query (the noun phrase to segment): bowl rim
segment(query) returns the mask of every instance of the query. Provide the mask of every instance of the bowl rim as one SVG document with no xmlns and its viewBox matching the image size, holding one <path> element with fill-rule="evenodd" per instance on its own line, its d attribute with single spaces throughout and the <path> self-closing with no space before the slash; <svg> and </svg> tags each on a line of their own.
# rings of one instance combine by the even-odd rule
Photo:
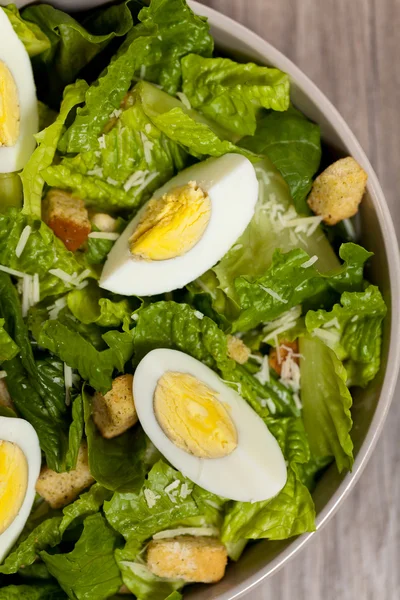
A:
<svg viewBox="0 0 400 600">
<path fill-rule="evenodd" d="M 242 24 L 212 8 L 193 0 L 187 1 L 196 14 L 207 17 L 211 25 L 226 30 L 232 35 L 240 39 L 245 39 L 247 44 L 256 52 L 264 57 L 267 62 L 286 72 L 306 96 L 311 96 L 333 129 L 343 141 L 350 154 L 364 167 L 368 174 L 368 188 L 376 213 L 384 242 L 388 263 L 392 315 L 400 314 L 400 256 L 396 233 L 389 209 L 377 176 L 359 142 L 339 112 L 315 84 L 288 58 L 268 42 Z M 381 433 L 394 393 L 398 376 L 400 361 L 400 344 L 396 343 L 400 336 L 400 320 L 392 317 L 387 366 L 378 403 L 365 439 L 356 457 L 352 472 L 347 474 L 336 491 L 317 517 L 316 521 L 317 531 L 299 536 L 284 550 L 257 573 L 246 578 L 236 586 L 234 592 L 226 592 L 219 596 L 219 600 L 233 600 L 243 596 L 281 568 L 302 549 L 331 518 L 354 487 L 367 463 Z"/>
</svg>

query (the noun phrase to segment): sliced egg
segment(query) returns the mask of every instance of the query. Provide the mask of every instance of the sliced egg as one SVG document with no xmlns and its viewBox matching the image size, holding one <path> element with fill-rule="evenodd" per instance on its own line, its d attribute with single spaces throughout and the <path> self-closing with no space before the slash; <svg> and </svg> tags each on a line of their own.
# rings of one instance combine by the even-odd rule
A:
<svg viewBox="0 0 400 600">
<path fill-rule="evenodd" d="M 239 394 L 224 383 L 215 372 L 197 360 L 181 352 L 167 349 L 157 349 L 148 353 L 139 364 L 134 375 L 133 391 L 137 413 L 143 429 L 156 447 L 172 465 L 192 481 L 208 491 L 232 500 L 245 501 L 262 501 L 274 496 L 285 486 L 287 475 L 286 465 L 281 449 L 263 421 Z"/>
<path fill-rule="evenodd" d="M 212 158 L 184 170 L 157 191 L 129 224 L 110 252 L 102 273 L 100 287 L 119 294 L 146 296 L 158 294 L 181 288 L 204 273 L 221 259 L 245 230 L 253 215 L 258 196 L 258 183 L 254 168 L 248 159 L 238 154 L 228 154 L 218 158 Z"/>
<path fill-rule="evenodd" d="M 40 472 L 41 462 L 41 454 L 38 437 L 33 427 L 26 420 L 15 418 L 0 417 L 0 563 L 1 563 L 18 538 L 29 516 L 35 497 L 35 484 Z"/>
<path fill-rule="evenodd" d="M 0 7 L 0 150 L 0 172 L 5 173 L 18 171 L 23 168 L 33 151 L 36 144 L 34 136 L 38 131 L 38 112 L 35 85 L 29 55 L 14 30 L 5 12 Z"/>
</svg>

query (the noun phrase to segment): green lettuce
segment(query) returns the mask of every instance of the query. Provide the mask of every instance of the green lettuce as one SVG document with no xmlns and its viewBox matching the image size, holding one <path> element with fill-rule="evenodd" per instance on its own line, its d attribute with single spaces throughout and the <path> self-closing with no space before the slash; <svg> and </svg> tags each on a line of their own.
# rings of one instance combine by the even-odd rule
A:
<svg viewBox="0 0 400 600">
<path fill-rule="evenodd" d="M 92 413 L 91 399 L 85 388 L 83 394 L 84 403 L 85 431 L 87 436 L 89 465 L 92 476 L 104 487 L 113 491 L 130 492 L 141 488 L 148 470 L 159 457 L 158 453 L 139 425 L 112 439 L 106 439 L 102 437 L 93 420 Z"/>
<path fill-rule="evenodd" d="M 94 323 L 102 327 L 109 328 L 116 328 L 124 325 L 124 330 L 128 331 L 131 323 L 131 316 L 134 311 L 139 305 L 130 299 L 118 297 L 106 297 L 99 288 L 97 284 L 93 283 L 80 290 L 76 289 L 69 293 L 67 297 L 67 301 L 68 307 L 75 318 L 84 324 L 89 324 Z"/>
<path fill-rule="evenodd" d="M 352 397 L 346 385 L 347 375 L 345 368 L 334 352 L 317 337 L 306 336 L 299 338 L 299 350 L 302 356 L 300 363 L 301 379 L 301 397 L 303 408 L 303 418 L 312 453 L 317 458 L 334 457 L 339 471 L 346 469 L 351 469 L 353 462 L 353 445 L 350 435 L 352 420 L 350 410 L 352 403 Z"/>
<path fill-rule="evenodd" d="M 78 80 L 77 82 L 66 87 L 64 93 L 59 115 L 51 125 L 37 134 L 36 138 L 38 145 L 25 166 L 21 174 L 21 178 L 23 186 L 24 200 L 24 213 L 40 218 L 41 214 L 41 201 L 44 184 L 44 180 L 41 172 L 52 163 L 54 158 L 58 142 L 64 127 L 65 122 L 72 109 L 77 105 L 83 102 L 87 84 L 82 80 Z"/>
<path fill-rule="evenodd" d="M 56 583 L 37 583 L 30 585 L 11 585 L 0 588 L 0 600 L 62 600 L 67 597 L 62 591 Z"/>
<path fill-rule="evenodd" d="M 301 481 L 299 474 L 299 466 L 309 461 L 310 452 L 303 424 L 300 418 L 286 418 L 268 422 L 269 427 L 276 438 L 288 463 L 288 475 L 286 484 L 279 494 L 270 500 L 252 503 L 236 502 L 231 503 L 226 513 L 222 531 L 222 540 L 226 543 L 234 543 L 244 539 L 255 539 L 266 538 L 272 540 L 282 540 L 315 529 L 315 507 L 311 496 L 307 488 Z"/>
<path fill-rule="evenodd" d="M 61 517 L 52 517 L 42 522 L 20 543 L 13 549 L 0 567 L 0 573 L 9 575 L 15 573 L 20 569 L 33 564 L 37 559 L 41 551 L 48 547 L 53 547 L 60 543 L 61 539 L 61 534 L 59 528 L 61 521 Z"/>
<path fill-rule="evenodd" d="M 206 20 L 195 15 L 184 0 L 153 0 L 148 8 L 144 8 L 139 14 L 140 23 L 130 30 L 125 40 L 108 66 L 86 93 L 85 106 L 78 111 L 76 119 L 67 132 L 64 145 L 68 152 L 77 152 L 98 148 L 98 138 L 113 111 L 118 109 L 135 76 L 142 76 L 160 85 L 169 93 L 176 93 L 181 83 L 181 58 L 192 52 L 210 57 L 213 49 L 213 43 Z"/>
<path fill-rule="evenodd" d="M 0 318 L 0 365 L 4 361 L 9 360 L 13 358 L 18 354 L 19 348 L 4 328 L 5 320 Z"/>
<path fill-rule="evenodd" d="M 198 110 L 207 117 L 240 137 L 244 135 L 254 135 L 256 128 L 256 121 L 262 108 L 278 111 L 286 111 L 289 106 L 289 78 L 285 73 L 274 68 L 262 67 L 252 63 L 240 64 L 226 58 L 206 58 L 192 54 L 182 59 L 183 90 L 193 108 Z"/>
<path fill-rule="evenodd" d="M 75 469 L 78 457 L 79 450 L 82 440 L 84 425 L 83 404 L 81 395 L 77 395 L 72 401 L 72 422 L 69 429 L 68 440 L 68 449 L 66 455 L 66 470 Z"/>
<path fill-rule="evenodd" d="M 39 554 L 52 576 L 56 578 L 59 584 L 69 597 L 81 600 L 98 600 L 98 598 L 105 598 L 117 593 L 122 583 L 120 572 L 114 557 L 114 552 L 119 544 L 119 537 L 109 526 L 101 514 L 96 514 L 87 517 L 84 522 L 84 527 L 82 535 L 71 552 L 66 554 L 58 554 L 52 555 L 44 551 Z"/>
<path fill-rule="evenodd" d="M 112 492 L 111 492 L 99 484 L 94 483 L 88 491 L 80 495 L 80 497 L 71 504 L 67 505 L 63 510 L 63 516 L 59 528 L 62 535 L 71 525 L 74 526 L 85 519 L 86 517 L 98 513 L 105 500 L 109 500 L 111 498 Z"/>
<path fill-rule="evenodd" d="M 31 58 L 49 49 L 51 45 L 49 39 L 37 24 L 28 22 L 21 17 L 15 4 L 10 4 L 2 8 L 9 19 L 12 26 L 16 34 L 24 45 L 26 50 Z"/>
<path fill-rule="evenodd" d="M 127 332 L 109 331 L 102 336 L 103 339 L 109 347 L 105 350 L 99 351 L 79 333 L 71 329 L 58 320 L 51 320 L 44 323 L 40 331 L 38 339 L 40 346 L 50 351 L 71 367 L 78 370 L 80 376 L 99 392 L 106 393 L 111 387 L 113 370 L 123 371 L 125 364 L 133 354 L 133 344 L 131 334 Z"/>
<path fill-rule="evenodd" d="M 318 125 L 311 122 L 299 111 L 291 107 L 286 112 L 276 112 L 272 111 L 259 122 L 255 134 L 242 139 L 239 145 L 258 154 L 267 155 L 281 174 L 287 183 L 297 212 L 304 214 L 311 213 L 305 200 L 312 186 L 312 179 L 319 167 L 321 156 L 320 130 Z"/>
<path fill-rule="evenodd" d="M 72 287 L 49 271 L 55 269 L 60 269 L 69 275 L 80 274 L 83 270 L 81 265 L 74 256 L 54 234 L 50 228 L 42 221 L 11 208 L 6 214 L 0 214 L 0 265 L 31 275 L 38 274 L 40 283 L 40 296 L 41 300 L 51 295 L 58 295 L 68 290 Z M 15 251 L 23 231 L 27 226 L 31 227 L 31 232 L 21 255 L 17 257 Z"/>
<path fill-rule="evenodd" d="M 0 213 L 7 212 L 11 208 L 21 208 L 23 203 L 22 185 L 20 177 L 18 172 L 11 173 L 0 173 Z"/>
<path fill-rule="evenodd" d="M 376 286 L 369 285 L 364 292 L 344 292 L 340 299 L 340 304 L 336 304 L 330 312 L 322 310 L 308 312 L 305 321 L 308 331 L 321 339 L 335 352 L 339 360 L 343 361 L 349 376 L 347 384 L 365 387 L 375 376 L 379 369 L 382 332 L 382 323 L 387 311 L 385 303 L 379 290 Z"/>
<path fill-rule="evenodd" d="M 45 38 L 47 45 L 35 54 L 40 54 L 33 62 L 35 78 L 38 83 L 38 96 L 56 108 L 64 87 L 74 81 L 81 70 L 87 65 L 116 37 L 124 36 L 133 27 L 133 17 L 125 1 L 117 6 L 104 8 L 98 16 L 87 20 L 88 29 L 67 13 L 45 4 L 30 6 L 23 10 L 23 21 L 28 31 L 33 30 L 39 39 Z M 24 37 L 20 36 L 21 40 L 25 43 Z"/>
<path fill-rule="evenodd" d="M 144 563 L 131 560 L 130 553 L 123 550 L 116 551 L 117 562 L 121 572 L 124 583 L 133 594 L 140 600 L 167 600 L 167 598 L 171 600 L 179 600 L 183 597 L 177 591 L 185 585 L 185 581 L 179 580 L 163 579 L 153 574 Z"/>
<path fill-rule="evenodd" d="M 350 243 L 342 245 L 339 251 L 339 255 L 345 262 L 340 268 L 328 273 L 322 274 L 312 265 L 308 265 L 309 255 L 301 249 L 293 250 L 286 253 L 276 250 L 273 255 L 272 264 L 263 276 L 253 280 L 242 276 L 235 280 L 236 293 L 241 312 L 234 324 L 234 331 L 246 331 L 258 326 L 262 322 L 271 321 L 290 309 L 307 301 L 311 305 L 320 305 L 330 301 L 334 292 L 340 292 L 344 289 L 357 290 L 362 287 L 364 263 L 372 255 L 359 246 Z"/>
</svg>

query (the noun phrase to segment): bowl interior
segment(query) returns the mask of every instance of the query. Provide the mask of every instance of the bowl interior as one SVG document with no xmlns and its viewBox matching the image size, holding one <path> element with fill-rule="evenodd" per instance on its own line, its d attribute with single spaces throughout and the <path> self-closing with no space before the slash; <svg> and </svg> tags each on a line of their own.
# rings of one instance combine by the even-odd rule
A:
<svg viewBox="0 0 400 600">
<path fill-rule="evenodd" d="M 356 389 L 353 394 L 354 402 L 352 413 L 354 423 L 352 435 L 354 446 L 355 461 L 353 473 L 340 475 L 334 464 L 324 475 L 313 494 L 317 512 L 317 527 L 321 527 L 354 484 L 371 451 L 383 424 L 397 377 L 399 357 L 393 342 L 398 335 L 398 325 L 392 321 L 393 304 L 399 309 L 399 264 L 397 243 L 389 213 L 381 190 L 371 166 L 357 141 L 345 123 L 329 102 L 304 74 L 279 52 L 250 31 L 226 17 L 196 2 L 190 2 L 196 12 L 209 18 L 213 36 L 220 51 L 226 55 L 277 67 L 288 73 L 291 79 L 292 100 L 301 111 L 320 125 L 323 141 L 337 156 L 352 155 L 369 173 L 367 192 L 360 211 L 360 221 L 362 233 L 362 244 L 374 254 L 367 275 L 368 279 L 379 286 L 390 310 L 385 321 L 382 358 L 382 367 L 379 374 L 366 390 Z M 195 586 L 188 590 L 187 597 L 193 600 L 231 600 L 240 596 L 262 579 L 275 572 L 315 534 L 308 534 L 295 539 L 278 542 L 261 541 L 248 547 L 238 563 L 229 565 L 226 577 L 219 583 L 211 587 Z"/>
</svg>

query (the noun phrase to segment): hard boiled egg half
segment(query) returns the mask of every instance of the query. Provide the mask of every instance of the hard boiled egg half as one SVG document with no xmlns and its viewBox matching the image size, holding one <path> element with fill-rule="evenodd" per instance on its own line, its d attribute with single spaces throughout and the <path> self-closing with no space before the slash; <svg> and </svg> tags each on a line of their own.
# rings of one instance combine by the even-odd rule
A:
<svg viewBox="0 0 400 600">
<path fill-rule="evenodd" d="M 25 524 L 30 513 L 35 496 L 35 485 L 41 468 L 41 454 L 38 437 L 32 426 L 26 420 L 15 418 L 0 417 L 0 564 L 14 544 L 19 536 Z"/>
<path fill-rule="evenodd" d="M 36 144 L 34 136 L 38 131 L 38 112 L 36 94 L 31 63 L 27 51 L 15 32 L 5 12 L 0 7 L 0 162 L 0 173 L 6 173 L 18 171 L 23 168 L 33 151 Z"/>
<path fill-rule="evenodd" d="M 254 168 L 248 159 L 238 154 L 228 154 L 218 158 L 212 158 L 184 170 L 157 191 L 129 224 L 110 252 L 102 273 L 100 286 L 117 294 L 147 296 L 166 292 L 181 288 L 201 275 L 218 262 L 228 251 L 246 228 L 253 215 L 258 196 L 258 183 Z"/>
<path fill-rule="evenodd" d="M 190 356 L 178 351 L 166 349 L 157 349 L 148 353 L 139 364 L 134 375 L 133 391 L 137 413 L 143 429 L 156 447 L 173 466 L 195 483 L 211 492 L 232 500 L 245 501 L 262 501 L 274 496 L 285 486 L 287 475 L 286 465 L 281 449 L 263 421 L 237 392 L 225 384 L 214 371 Z"/>
</svg>

